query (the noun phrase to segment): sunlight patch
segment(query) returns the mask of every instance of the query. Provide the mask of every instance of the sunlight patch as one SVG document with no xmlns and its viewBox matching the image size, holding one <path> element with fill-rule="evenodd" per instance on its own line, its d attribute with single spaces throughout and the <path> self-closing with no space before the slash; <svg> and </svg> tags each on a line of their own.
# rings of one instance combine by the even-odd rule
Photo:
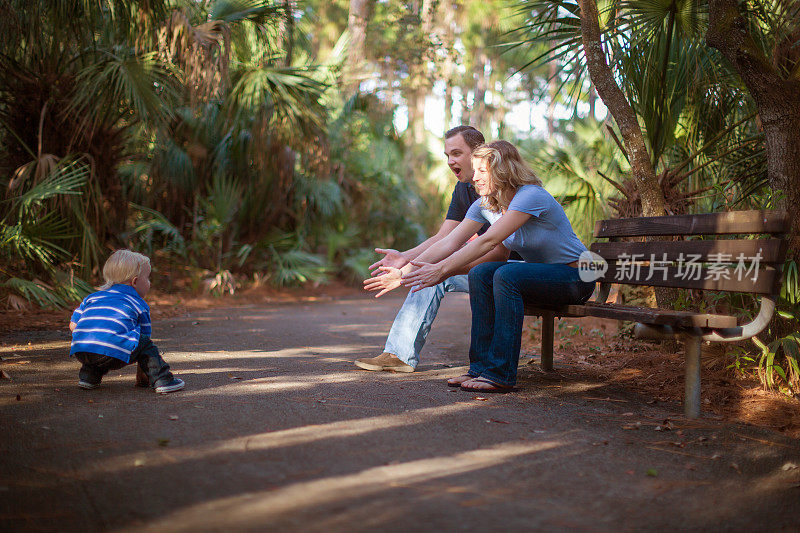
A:
<svg viewBox="0 0 800 533">
<path fill-rule="evenodd" d="M 444 456 L 370 468 L 351 474 L 297 483 L 282 488 L 226 498 L 182 509 L 147 527 L 152 530 L 167 525 L 169 530 L 184 531 L 208 530 L 214 524 L 229 529 L 248 529 L 257 525 L 264 526 L 272 520 L 296 513 L 301 513 L 306 509 L 332 504 L 347 505 L 357 500 L 403 485 L 416 484 L 498 466 L 522 456 L 536 453 L 563 446 L 562 442 L 556 441 L 534 442 L 520 441 L 500 444 L 480 449 Z"/>
</svg>

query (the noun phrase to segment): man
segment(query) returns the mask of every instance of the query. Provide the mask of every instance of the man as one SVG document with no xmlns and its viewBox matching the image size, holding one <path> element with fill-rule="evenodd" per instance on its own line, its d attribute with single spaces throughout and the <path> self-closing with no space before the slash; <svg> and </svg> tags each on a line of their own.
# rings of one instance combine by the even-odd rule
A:
<svg viewBox="0 0 800 533">
<path fill-rule="evenodd" d="M 413 372 L 419 361 L 420 353 L 438 311 L 441 300 L 446 292 L 469 292 L 467 275 L 455 275 L 435 286 L 409 293 L 394 321 L 385 345 L 384 352 L 377 357 L 357 359 L 355 365 L 365 370 L 378 371 Z M 445 133 L 444 150 L 448 165 L 458 181 L 454 190 L 445 220 L 437 233 L 416 247 L 401 253 L 392 249 L 375 249 L 379 253 L 384 254 L 384 258 L 370 266 L 374 276 L 382 272 L 381 267 L 391 267 L 400 269 L 447 235 L 463 220 L 469 207 L 479 196 L 472 185 L 473 171 L 471 160 L 472 150 L 485 142 L 483 134 L 473 127 L 461 125 Z M 504 247 L 499 246 L 479 261 L 506 260 L 507 252 Z M 376 297 L 383 295 L 391 289 L 383 289 Z M 478 234 L 485 232 L 489 228 L 487 223 Z"/>
</svg>

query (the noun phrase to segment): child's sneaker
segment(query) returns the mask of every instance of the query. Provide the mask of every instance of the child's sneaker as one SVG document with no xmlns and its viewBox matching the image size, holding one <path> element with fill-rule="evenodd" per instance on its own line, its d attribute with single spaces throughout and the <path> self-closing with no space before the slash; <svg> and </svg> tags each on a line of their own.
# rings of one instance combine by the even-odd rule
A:
<svg viewBox="0 0 800 533">
<path fill-rule="evenodd" d="M 84 380 L 80 380 L 78 384 L 79 387 L 83 389 L 90 390 L 99 387 L 100 383 L 92 383 Z"/>
<path fill-rule="evenodd" d="M 178 391 L 184 388 L 185 384 L 183 380 L 176 378 L 174 378 L 165 384 L 161 385 L 155 387 L 155 393 L 168 393 Z"/>
</svg>

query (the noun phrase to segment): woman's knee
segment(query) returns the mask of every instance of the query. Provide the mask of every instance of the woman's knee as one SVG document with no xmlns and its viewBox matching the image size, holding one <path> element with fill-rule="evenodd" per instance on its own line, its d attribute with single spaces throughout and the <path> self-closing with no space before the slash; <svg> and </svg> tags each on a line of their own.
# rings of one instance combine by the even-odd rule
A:
<svg viewBox="0 0 800 533">
<path fill-rule="evenodd" d="M 471 288 L 477 283 L 486 283 L 491 281 L 493 273 L 497 270 L 502 263 L 492 262 L 485 263 L 481 263 L 470 269 L 468 275 L 469 284 Z"/>
<path fill-rule="evenodd" d="M 514 275 L 514 268 L 500 268 L 494 271 L 492 281 L 495 291 L 508 292 L 506 291 L 519 292 L 517 280 L 517 276 Z"/>
</svg>

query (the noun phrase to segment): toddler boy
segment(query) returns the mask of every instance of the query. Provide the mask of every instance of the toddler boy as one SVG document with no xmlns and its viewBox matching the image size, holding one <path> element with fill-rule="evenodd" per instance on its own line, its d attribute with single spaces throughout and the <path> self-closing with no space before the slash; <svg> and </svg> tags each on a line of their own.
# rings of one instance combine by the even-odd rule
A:
<svg viewBox="0 0 800 533">
<path fill-rule="evenodd" d="M 174 377 L 169 366 L 161 357 L 157 348 L 150 340 L 151 324 L 149 307 L 143 298 L 150 289 L 150 279 L 151 265 L 148 257 L 129 250 L 118 250 L 109 257 L 103 268 L 104 284 L 99 291 L 87 296 L 73 314 L 70 321 L 72 336 L 70 356 L 74 356 L 83 364 L 79 374 L 79 388 L 93 389 L 99 386 L 103 376 L 111 370 L 116 370 L 134 362 L 138 363 L 136 385 L 143 387 L 152 386 L 157 393 L 168 393 L 183 389 L 185 385 L 183 381 Z"/>
</svg>

